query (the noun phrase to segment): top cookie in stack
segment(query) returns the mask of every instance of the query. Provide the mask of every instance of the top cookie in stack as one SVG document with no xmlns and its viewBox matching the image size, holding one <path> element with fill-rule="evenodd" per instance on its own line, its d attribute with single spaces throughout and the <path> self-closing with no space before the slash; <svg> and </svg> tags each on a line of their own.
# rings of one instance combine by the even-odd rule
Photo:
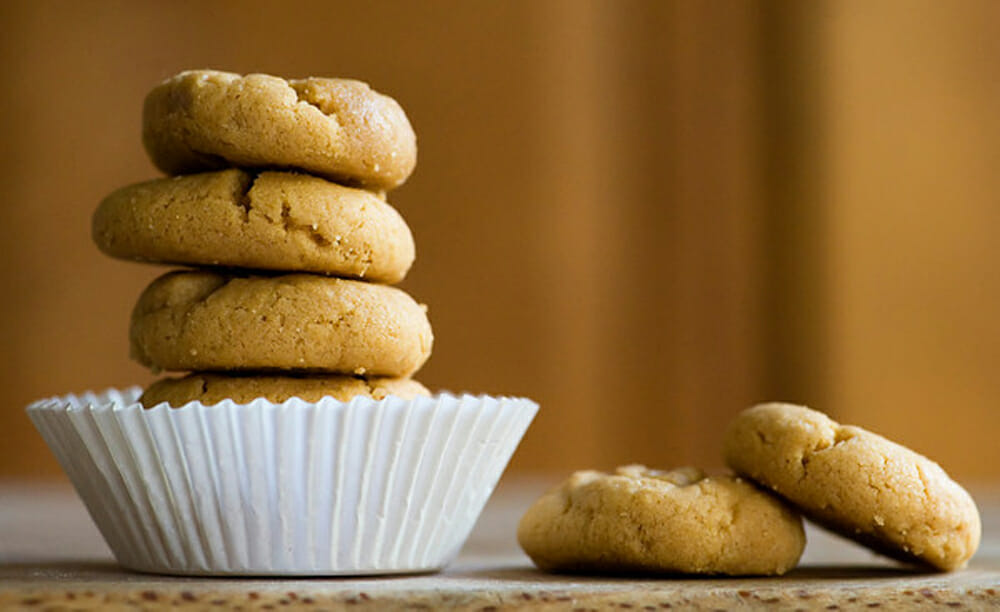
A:
<svg viewBox="0 0 1000 612">
<path fill-rule="evenodd" d="M 148 389 L 142 400 L 147 407 L 165 400 L 175 406 L 195 400 L 211 403 L 227 397 L 242 402 L 260 396 L 279 403 L 290 397 L 318 398 L 327 394 L 345 400 L 358 394 L 378 398 L 390 393 L 408 398 L 428 391 L 409 377 L 429 358 L 433 335 L 423 307 L 402 291 L 382 284 L 401 281 L 414 259 L 414 241 L 403 219 L 384 199 L 385 192 L 402 184 L 412 171 L 416 157 L 415 134 L 397 102 L 357 81 L 315 78 L 290 80 L 259 74 L 245 76 L 215 71 L 188 71 L 164 81 L 146 97 L 142 138 L 153 163 L 174 177 L 124 187 L 103 200 L 93 219 L 93 238 L 102 251 L 117 258 L 197 266 L 198 270 L 169 272 L 149 285 L 133 311 L 130 335 L 132 357 L 154 370 L 193 371 L 187 378 L 161 380 Z"/>
</svg>

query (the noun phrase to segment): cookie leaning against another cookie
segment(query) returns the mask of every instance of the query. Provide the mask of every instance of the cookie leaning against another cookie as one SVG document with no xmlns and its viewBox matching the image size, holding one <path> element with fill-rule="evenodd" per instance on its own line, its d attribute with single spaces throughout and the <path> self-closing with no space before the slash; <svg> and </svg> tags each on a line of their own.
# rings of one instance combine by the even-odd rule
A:
<svg viewBox="0 0 1000 612">
<path fill-rule="evenodd" d="M 942 570 L 961 568 L 977 549 L 982 528 L 974 500 L 934 462 L 894 442 L 860 428 L 838 424 L 823 413 L 799 406 L 774 403 L 755 406 L 742 412 L 729 426 L 725 435 L 725 460 L 735 471 L 771 489 L 798 507 L 808 518 L 893 558 L 927 564 Z"/>
<path fill-rule="evenodd" d="M 253 374 L 244 376 L 206 373 L 196 373 L 180 378 L 167 378 L 156 381 L 145 390 L 139 400 L 147 409 L 165 401 L 175 408 L 196 400 L 207 406 L 229 399 L 238 404 L 245 404 L 262 397 L 273 403 L 280 403 L 294 397 L 314 403 L 324 397 L 332 397 L 340 401 L 346 401 L 359 396 L 380 400 L 390 395 L 406 399 L 430 394 L 426 387 L 413 379 L 376 377 L 368 379 L 340 375 L 288 376 L 270 376 Z"/>
<path fill-rule="evenodd" d="M 611 475 L 593 471 L 578 472 L 534 503 L 523 517 L 518 528 L 518 542 L 535 564 L 543 570 L 609 573 L 680 573 L 751 575 L 783 574 L 796 565 L 806 543 L 800 517 L 779 500 L 736 476 L 706 476 L 697 468 L 683 468 L 663 473 L 640 466 L 626 466 Z"/>
<path fill-rule="evenodd" d="M 416 137 L 405 114 L 395 100 L 371 89 L 366 83 L 347 79 L 313 78 L 290 80 L 263 74 L 242 75 L 210 70 L 185 71 L 161 83 L 146 96 L 143 114 L 143 141 L 153 163 L 168 174 L 183 174 L 224 168 L 228 166 L 301 169 L 342 183 L 375 189 L 393 189 L 404 182 L 416 164 Z"/>
<path fill-rule="evenodd" d="M 305 271 L 391 283 L 401 281 L 415 258 L 414 242 L 408 226 L 396 210 L 367 191 L 345 187 L 312 176 L 279 172 L 264 172 L 256 176 L 236 168 L 223 171 L 154 180 L 121 188 L 104 199 L 93 216 L 92 237 L 103 253 L 116 257 L 143 261 L 289 271 Z"/>
<path fill-rule="evenodd" d="M 303 274 L 294 274 L 271 277 L 226 275 L 207 271 L 174 271 L 159 277 L 143 292 L 133 311 L 130 330 L 131 356 L 142 364 L 159 370 L 228 371 L 262 371 L 295 370 L 303 372 L 405 377 L 417 370 L 431 354 L 433 336 L 424 308 L 400 289 L 365 282 Z"/>
</svg>

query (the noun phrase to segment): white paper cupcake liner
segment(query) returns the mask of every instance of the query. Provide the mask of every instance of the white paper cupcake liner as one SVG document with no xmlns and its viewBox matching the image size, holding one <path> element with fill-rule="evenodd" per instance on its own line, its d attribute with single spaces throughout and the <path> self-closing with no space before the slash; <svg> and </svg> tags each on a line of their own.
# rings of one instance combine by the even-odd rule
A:
<svg viewBox="0 0 1000 612">
<path fill-rule="evenodd" d="M 139 388 L 40 400 L 26 410 L 68 475 L 120 564 L 135 570 L 157 573 L 204 575 L 365 575 L 435 571 L 449 563 L 457 554 L 539 406 L 528 399 L 443 395 L 405 400 L 392 396 L 380 401 L 360 397 L 346 403 L 327 398 L 313 404 L 295 399 L 277 405 L 260 399 L 244 406 L 227 401 L 207 408 L 197 401 L 177 409 L 161 405 L 147 410 L 137 403 Z"/>
</svg>

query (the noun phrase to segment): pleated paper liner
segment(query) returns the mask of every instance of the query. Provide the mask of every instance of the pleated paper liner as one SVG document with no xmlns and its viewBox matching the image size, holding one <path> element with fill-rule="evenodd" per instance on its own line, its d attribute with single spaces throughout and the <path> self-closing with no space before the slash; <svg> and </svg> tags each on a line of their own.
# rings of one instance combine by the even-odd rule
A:
<svg viewBox="0 0 1000 612">
<path fill-rule="evenodd" d="M 147 410 L 137 403 L 139 388 L 40 400 L 26 410 L 68 475 L 120 564 L 143 572 L 198 575 L 366 575 L 436 571 L 448 564 L 457 554 L 539 406 L 528 399 L 448 394 L 405 400 L 392 396 L 380 401 L 360 397 L 345 403 L 327 397 L 313 404 L 295 398 L 278 405 L 260 399 L 244 406 L 227 401 L 210 407 L 196 401 L 176 409 L 163 404 Z"/>
</svg>

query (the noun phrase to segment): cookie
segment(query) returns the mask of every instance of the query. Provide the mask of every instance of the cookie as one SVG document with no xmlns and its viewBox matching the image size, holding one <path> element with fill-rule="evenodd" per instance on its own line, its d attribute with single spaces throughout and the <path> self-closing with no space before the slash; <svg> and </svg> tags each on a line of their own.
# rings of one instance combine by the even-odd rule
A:
<svg viewBox="0 0 1000 612">
<path fill-rule="evenodd" d="M 683 573 L 745 575 L 783 574 L 796 565 L 806 543 L 800 517 L 783 503 L 744 480 L 731 476 L 706 476 L 697 468 L 683 468 L 667 472 L 646 469 L 642 466 L 626 466 L 611 475 L 593 471 L 578 472 L 539 499 L 525 514 L 518 527 L 518 542 L 539 569 L 555 571 L 610 573 Z"/>
<path fill-rule="evenodd" d="M 743 411 L 729 426 L 725 435 L 725 460 L 733 470 L 771 489 L 798 507 L 808 518 L 893 558 L 946 570 L 962 567 L 977 549 L 981 530 L 979 515 L 972 498 L 934 462 L 890 440 L 855 426 L 840 425 L 818 411 L 787 404 L 776 403 L 759 405 Z"/>
<path fill-rule="evenodd" d="M 227 399 L 239 404 L 245 404 L 262 397 L 273 403 L 280 403 L 294 397 L 310 402 L 316 402 L 327 396 L 345 402 L 359 396 L 380 400 L 390 395 L 409 400 L 419 395 L 431 395 L 425 386 L 411 379 L 374 377 L 369 379 L 358 377 L 338 375 L 316 376 L 273 376 L 251 375 L 244 376 L 206 373 L 196 373 L 180 378 L 166 378 L 155 382 L 146 389 L 139 401 L 148 408 L 164 402 L 176 407 L 196 400 L 205 405 L 211 405 Z"/>
<path fill-rule="evenodd" d="M 310 78 L 292 81 L 264 74 L 241 75 L 210 70 L 185 71 L 161 83 L 146 96 L 143 114 L 143 142 L 153 163 L 167 174 L 184 174 L 230 167 L 299 169 L 342 183 L 374 189 L 392 189 L 405 181 L 416 164 L 416 139 L 405 113 L 393 99 L 372 90 L 366 83 L 348 79 Z"/>
<path fill-rule="evenodd" d="M 212 265 L 256 269 L 312 272 L 389 283 L 401 281 L 415 258 L 414 240 L 400 213 L 367 191 L 345 187 L 308 175 L 266 171 L 257 175 L 236 169 L 222 171 L 149 181 L 118 189 L 102 202 L 93 216 L 92 236 L 100 250 L 114 257 L 134 260 L 197 265 Z"/>
<path fill-rule="evenodd" d="M 137 361 L 156 370 L 231 371 L 261 371 L 294 370 L 303 372 L 405 377 L 417 370 L 430 355 L 433 335 L 423 307 L 400 289 L 371 283 L 303 274 L 294 274 L 271 277 L 227 275 L 208 271 L 175 271 L 157 278 L 142 294 L 133 311 L 130 332 L 131 354 Z"/>
</svg>

